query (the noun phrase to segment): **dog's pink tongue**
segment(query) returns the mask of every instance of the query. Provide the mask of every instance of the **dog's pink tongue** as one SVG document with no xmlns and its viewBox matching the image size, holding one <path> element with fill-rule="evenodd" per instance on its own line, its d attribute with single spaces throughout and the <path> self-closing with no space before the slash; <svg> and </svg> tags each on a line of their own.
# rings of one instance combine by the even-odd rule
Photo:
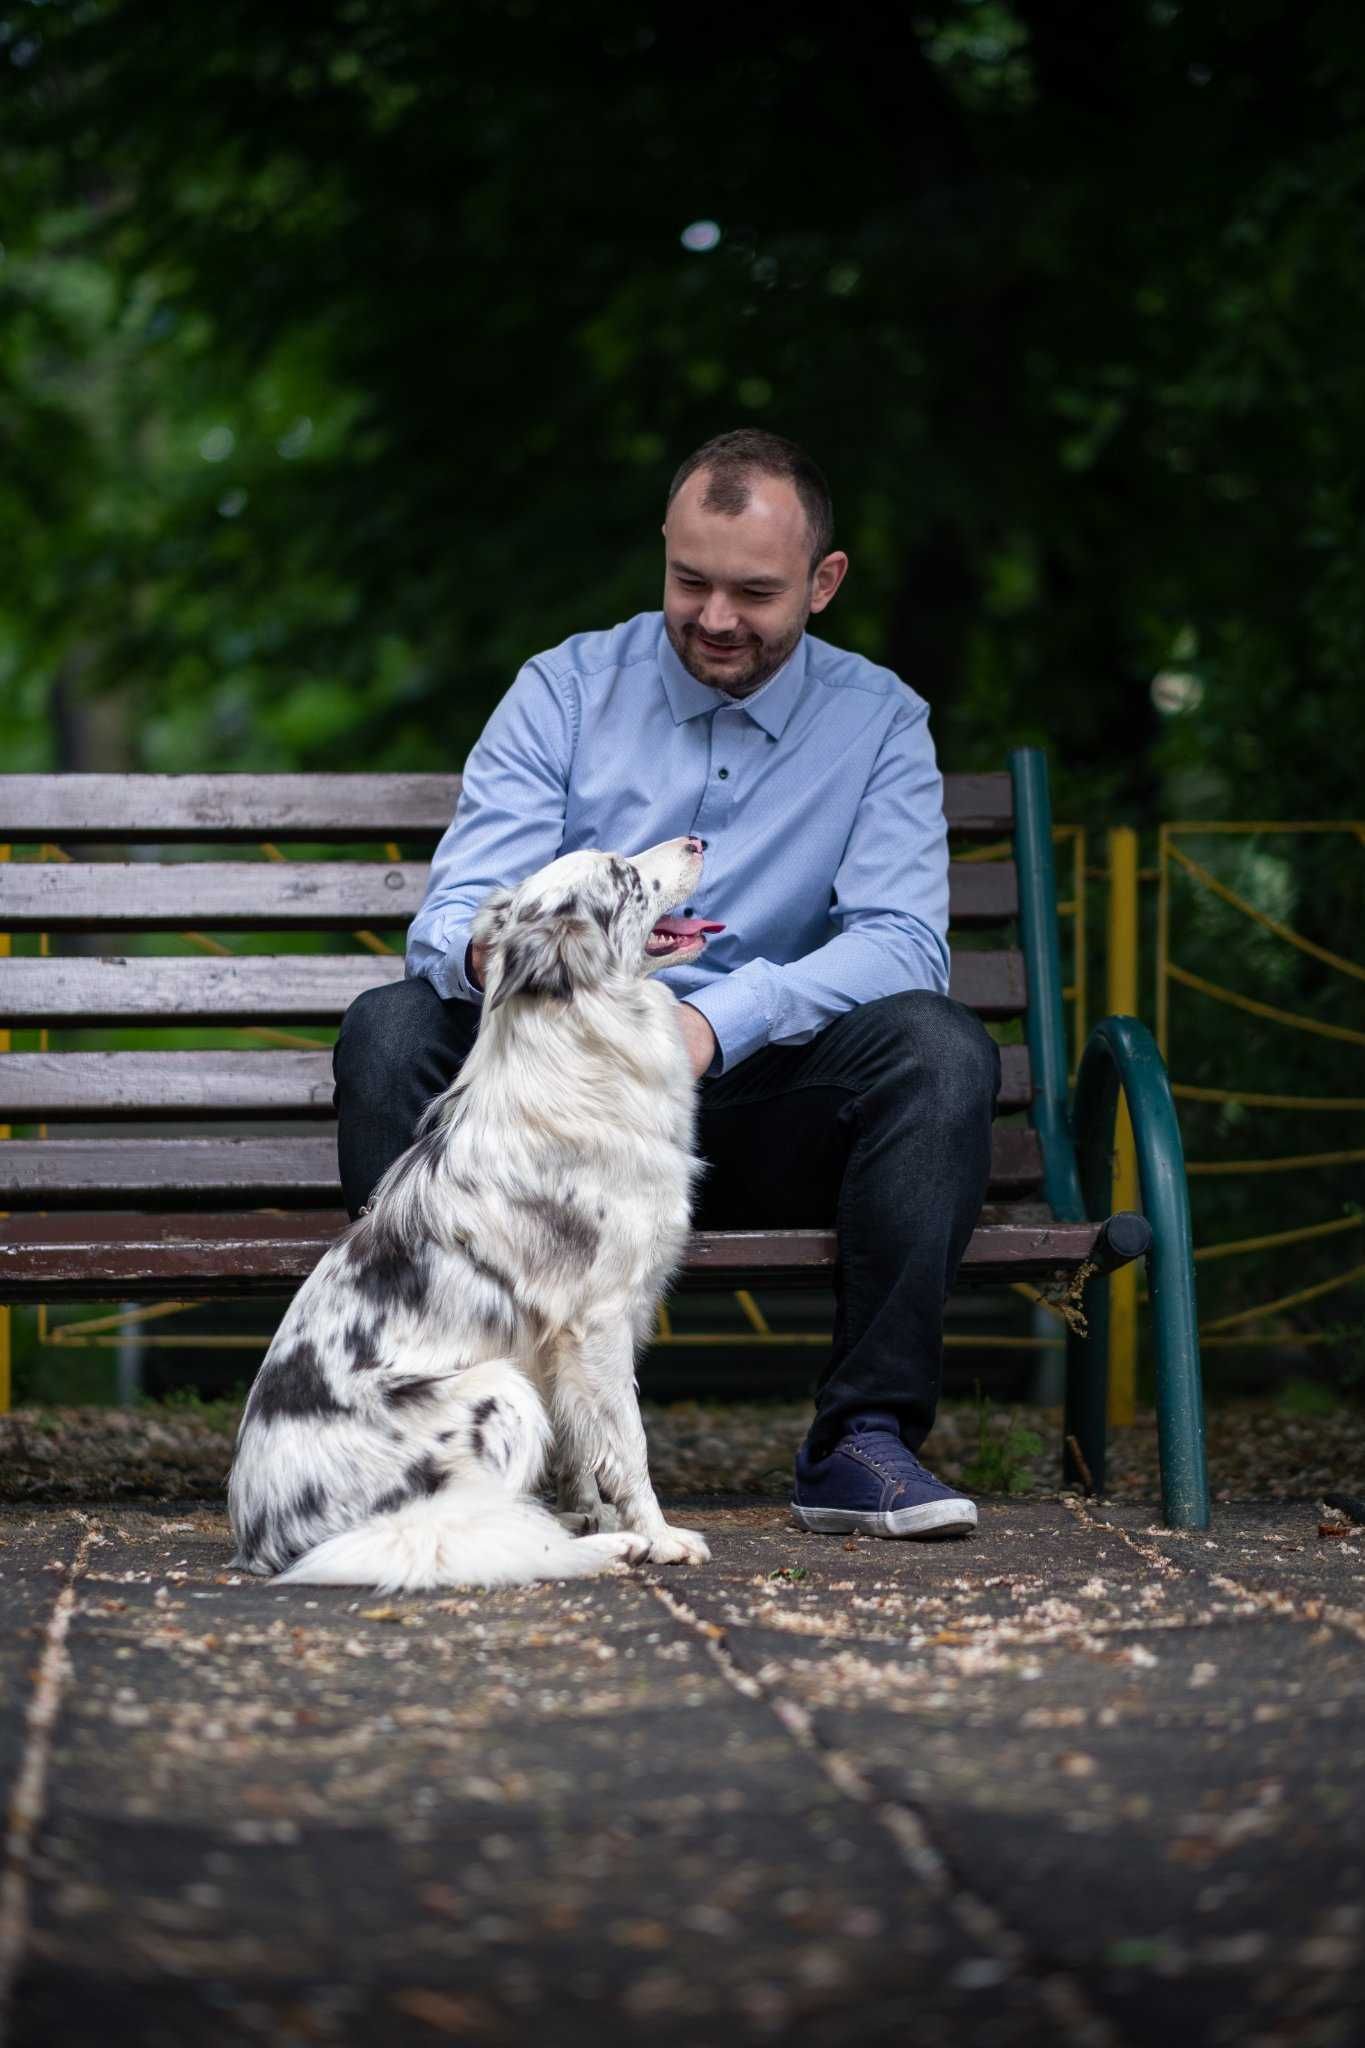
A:
<svg viewBox="0 0 1365 2048">
<path fill-rule="evenodd" d="M 725 929 L 724 924 L 695 918 L 663 917 L 656 921 L 653 931 L 667 935 L 688 938 L 701 934 L 720 932 Z"/>
</svg>

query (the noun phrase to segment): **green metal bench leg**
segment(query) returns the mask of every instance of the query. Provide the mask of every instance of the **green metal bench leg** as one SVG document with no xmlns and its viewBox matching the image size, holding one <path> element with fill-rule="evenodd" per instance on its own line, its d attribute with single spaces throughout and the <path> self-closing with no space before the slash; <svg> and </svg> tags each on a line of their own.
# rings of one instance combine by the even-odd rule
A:
<svg viewBox="0 0 1365 2048">
<path fill-rule="evenodd" d="M 1143 1210 L 1153 1234 L 1148 1269 L 1157 1362 L 1157 1402 L 1163 1514 L 1169 1528 L 1207 1528 L 1210 1518 L 1192 1241 L 1182 1142 L 1165 1066 L 1149 1031 L 1135 1018 L 1111 1017 L 1096 1025 L 1085 1050 L 1077 1080 L 1073 1117 L 1082 1189 L 1090 1216 L 1107 1216 L 1112 1196 L 1114 1124 L 1120 1086 L 1128 1103 L 1136 1146 Z M 1097 1435 L 1102 1444 L 1107 1375 L 1107 1313 L 1094 1317 L 1091 1336 L 1076 1358 L 1076 1411 L 1087 1427 L 1077 1434 L 1088 1463 Z M 1108 1283 L 1096 1280 L 1086 1292 L 1097 1295 Z M 1069 1376 L 1068 1415 L 1073 1396 Z"/>
<path fill-rule="evenodd" d="M 1083 1484 L 1098 1494 L 1105 1491 L 1108 1399 L 1108 1317 L 1109 1277 L 1105 1275 L 1092 1278 L 1085 1286 L 1081 1303 L 1088 1329 L 1084 1336 L 1069 1328 L 1066 1340 L 1066 1380 L 1063 1461 L 1063 1482 L 1067 1485 Z M 1079 1448 L 1084 1467 L 1073 1452 L 1073 1442 Z"/>
</svg>

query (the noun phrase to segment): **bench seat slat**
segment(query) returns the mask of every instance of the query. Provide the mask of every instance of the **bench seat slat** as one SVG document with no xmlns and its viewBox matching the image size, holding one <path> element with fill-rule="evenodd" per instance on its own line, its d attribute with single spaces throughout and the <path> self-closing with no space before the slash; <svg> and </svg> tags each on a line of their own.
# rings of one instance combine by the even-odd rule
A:
<svg viewBox="0 0 1365 2048">
<path fill-rule="evenodd" d="M 0 843 L 228 843 L 245 840 L 357 843 L 370 839 L 417 840 L 442 834 L 452 818 L 462 779 L 456 774 L 386 773 L 267 775 L 232 773 L 173 776 L 138 774 L 0 775 Z M 944 810 L 950 829 L 971 836 L 993 837 L 1009 831 L 1013 818 L 1012 784 L 1007 772 L 944 777 Z"/>
<path fill-rule="evenodd" d="M 95 1028 L 117 1024 L 169 1024 L 304 1022 L 335 1025 L 352 999 L 366 989 L 403 978 L 402 956 L 366 954 L 231 955 L 207 957 L 0 958 L 0 1018 L 9 1027 Z M 951 994 L 984 1017 L 1003 1018 L 1021 1014 L 1027 1003 L 1023 954 L 1010 948 L 999 952 L 956 952 L 952 960 Z"/>
<path fill-rule="evenodd" d="M 406 926 L 421 906 L 430 866 L 417 862 L 302 861 L 225 863 L 189 860 L 162 864 L 105 862 L 23 862 L 6 864 L 0 896 L 0 928 L 13 932 L 244 930 L 248 931 L 390 929 Z M 950 921 L 958 929 L 990 927 L 1012 921 L 1018 910 L 1017 870 L 1012 862 L 949 863 Z"/>
<path fill-rule="evenodd" d="M 146 1215 L 9 1217 L 0 1220 L 0 1300 L 16 1303 L 50 1300 L 205 1300 L 271 1292 L 291 1293 L 347 1223 L 343 1212 L 330 1211 L 273 1215 L 150 1216 Z M 835 1241 L 831 1231 L 705 1233 L 694 1236 L 680 1291 L 756 1286 L 828 1288 L 834 1267 Z M 1102 1226 L 1095 1223 L 1060 1224 L 1038 1217 L 1008 1224 L 983 1218 L 969 1243 L 959 1277 L 968 1284 L 1069 1274 L 1091 1252 Z"/>
<path fill-rule="evenodd" d="M 72 1120 L 149 1120 L 157 1118 L 312 1117 L 331 1114 L 333 1084 L 330 1049 L 316 1051 L 12 1052 L 0 1057 L 0 1124 Z M 1027 1046 L 1002 1046 L 1002 1086 L 997 1106 L 1002 1114 L 1026 1108 L 1032 1098 Z"/>
<path fill-rule="evenodd" d="M 6 1141 L 0 1148 L 0 1210 L 138 1205 L 153 1208 L 212 1206 L 217 1204 L 315 1206 L 334 1200 L 339 1190 L 335 1126 L 305 1136 L 57 1138 Z M 1036 1190 L 1041 1181 L 1041 1156 L 1035 1131 L 997 1127 L 993 1134 L 991 1188 L 996 1197 Z"/>
</svg>

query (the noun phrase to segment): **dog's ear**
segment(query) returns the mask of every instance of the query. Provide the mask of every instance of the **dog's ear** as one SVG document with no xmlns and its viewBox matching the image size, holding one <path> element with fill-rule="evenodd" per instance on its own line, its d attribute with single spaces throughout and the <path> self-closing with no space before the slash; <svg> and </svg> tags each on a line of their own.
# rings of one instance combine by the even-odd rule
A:
<svg viewBox="0 0 1365 2048">
<path fill-rule="evenodd" d="M 472 941 L 489 946 L 500 936 L 506 925 L 511 905 L 514 899 L 514 891 L 507 887 L 500 887 L 493 890 L 481 903 L 472 924 L 470 934 Z"/>
<path fill-rule="evenodd" d="M 486 1009 L 494 1009 L 514 995 L 530 994 L 568 1002 L 576 988 L 590 985 L 600 971 L 595 961 L 604 944 L 598 927 L 561 905 L 558 910 L 506 924 L 498 946 L 499 975 Z"/>
</svg>

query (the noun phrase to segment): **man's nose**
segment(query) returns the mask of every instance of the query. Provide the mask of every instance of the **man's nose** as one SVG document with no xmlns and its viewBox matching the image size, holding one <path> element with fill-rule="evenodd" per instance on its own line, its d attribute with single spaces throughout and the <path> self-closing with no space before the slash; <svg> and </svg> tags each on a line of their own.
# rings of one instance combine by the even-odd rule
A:
<svg viewBox="0 0 1365 2048">
<path fill-rule="evenodd" d="M 719 636 L 733 629 L 737 622 L 737 614 L 734 608 L 721 593 L 713 589 L 699 616 L 699 624 L 705 632 Z"/>
</svg>

